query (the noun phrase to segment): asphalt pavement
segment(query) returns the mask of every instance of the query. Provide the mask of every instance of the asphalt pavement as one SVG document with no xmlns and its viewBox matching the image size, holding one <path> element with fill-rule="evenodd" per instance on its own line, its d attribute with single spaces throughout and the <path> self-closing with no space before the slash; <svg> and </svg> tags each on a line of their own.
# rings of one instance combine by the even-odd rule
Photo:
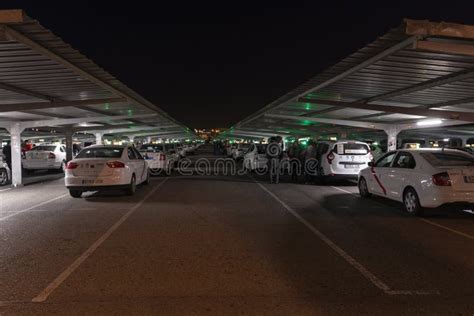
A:
<svg viewBox="0 0 474 316">
<path fill-rule="evenodd" d="M 176 172 L 170 177 L 154 177 L 150 185 L 139 187 L 135 196 L 129 197 L 115 191 L 106 194 L 88 193 L 81 199 L 70 198 L 61 179 L 12 189 L 0 189 L 0 315 L 33 314 L 115 314 L 161 314 L 194 315 L 208 314 L 335 315 L 372 314 L 387 315 L 474 315 L 474 214 L 446 210 L 431 212 L 424 219 L 407 216 L 399 204 L 376 198 L 360 199 L 353 183 L 337 182 L 321 185 L 292 184 L 284 177 L 281 184 L 269 184 L 266 177 L 253 174 L 231 175 L 182 175 Z M 193 160 L 205 157 L 198 153 Z"/>
</svg>

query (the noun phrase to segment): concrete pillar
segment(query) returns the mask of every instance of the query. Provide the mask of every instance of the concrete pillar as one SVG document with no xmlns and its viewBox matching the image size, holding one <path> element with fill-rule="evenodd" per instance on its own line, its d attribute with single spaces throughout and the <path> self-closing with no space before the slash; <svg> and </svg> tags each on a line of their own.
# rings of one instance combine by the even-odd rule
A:
<svg viewBox="0 0 474 316">
<path fill-rule="evenodd" d="M 8 129 L 10 133 L 11 139 L 11 155 L 12 163 L 11 161 L 12 185 L 15 186 L 22 186 L 22 166 L 21 143 L 21 134 L 23 130 L 23 127 L 21 127 L 20 123 L 14 123 Z"/>
<path fill-rule="evenodd" d="M 152 137 L 149 136 L 149 138 L 148 136 L 146 140 L 147 142 L 149 145 L 152 141 Z"/>
<path fill-rule="evenodd" d="M 101 145 L 103 144 L 102 140 L 103 134 L 104 133 L 98 132 L 95 133 L 96 141 L 96 145 Z"/>
<path fill-rule="evenodd" d="M 133 145 L 135 137 L 136 136 L 128 136 L 129 142 L 130 143 L 132 143 Z"/>
<path fill-rule="evenodd" d="M 64 130 L 66 149 L 66 161 L 68 162 L 73 159 L 73 143 L 72 139 L 74 132 L 71 130 L 73 129 L 68 129 Z"/>
<path fill-rule="evenodd" d="M 399 133 L 401 131 L 396 128 L 390 128 L 386 130 L 385 131 L 388 137 L 387 140 L 387 151 L 392 151 L 397 149 L 397 136 Z"/>
</svg>

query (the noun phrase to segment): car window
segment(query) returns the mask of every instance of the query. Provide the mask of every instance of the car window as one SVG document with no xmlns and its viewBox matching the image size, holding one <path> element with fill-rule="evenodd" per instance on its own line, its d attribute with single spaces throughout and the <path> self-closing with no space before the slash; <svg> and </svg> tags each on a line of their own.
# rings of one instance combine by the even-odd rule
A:
<svg viewBox="0 0 474 316">
<path fill-rule="evenodd" d="M 60 148 L 60 152 L 65 152 L 65 147 L 61 146 L 60 146 L 59 150 Z"/>
<path fill-rule="evenodd" d="M 144 144 L 140 147 L 140 151 L 143 152 L 160 152 L 164 151 L 164 146 L 161 144 Z"/>
<path fill-rule="evenodd" d="M 434 167 L 447 166 L 465 166 L 474 165 L 474 156 L 468 153 L 460 151 L 441 151 L 437 152 L 424 152 L 419 154 Z"/>
<path fill-rule="evenodd" d="M 392 168 L 402 168 L 411 169 L 415 168 L 416 164 L 414 157 L 409 153 L 405 152 L 400 152 L 396 157 L 393 164 Z"/>
<path fill-rule="evenodd" d="M 132 160 L 136 159 L 136 156 L 134 151 L 133 148 L 128 147 L 127 150 L 128 157 L 131 161 Z"/>
<path fill-rule="evenodd" d="M 51 146 L 39 145 L 41 146 L 37 146 L 31 149 L 31 151 L 55 151 L 56 147 L 57 146 Z"/>
<path fill-rule="evenodd" d="M 135 148 L 133 148 L 133 150 L 135 153 L 137 159 L 144 159 L 140 152 Z"/>
<path fill-rule="evenodd" d="M 375 167 L 390 167 L 391 164 L 394 158 L 395 158 L 396 152 L 391 152 L 393 153 L 389 153 L 382 157 L 376 162 Z"/>
<path fill-rule="evenodd" d="M 367 144 L 359 143 L 336 143 L 334 148 L 337 155 L 364 155 L 368 154 L 370 150 Z"/>
<path fill-rule="evenodd" d="M 123 148 L 111 147 L 97 147 L 93 148 L 86 148 L 80 151 L 76 158 L 119 158 L 122 156 Z"/>
</svg>

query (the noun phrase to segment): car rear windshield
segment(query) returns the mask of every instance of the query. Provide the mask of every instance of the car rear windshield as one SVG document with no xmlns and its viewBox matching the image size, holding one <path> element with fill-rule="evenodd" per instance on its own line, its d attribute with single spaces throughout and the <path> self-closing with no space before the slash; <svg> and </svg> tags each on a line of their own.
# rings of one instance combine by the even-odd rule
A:
<svg viewBox="0 0 474 316">
<path fill-rule="evenodd" d="M 122 156 L 123 148 L 109 147 L 98 147 L 96 148 L 86 148 L 81 151 L 76 157 L 77 158 L 119 158 Z"/>
<path fill-rule="evenodd" d="M 470 166 L 474 165 L 474 156 L 466 153 L 460 152 L 445 152 L 439 151 L 441 152 L 430 152 L 420 153 L 421 156 L 430 163 L 433 167 L 462 166 Z"/>
<path fill-rule="evenodd" d="M 141 146 L 140 151 L 141 152 L 162 152 L 163 150 L 163 145 L 159 144 L 145 144 Z"/>
<path fill-rule="evenodd" d="M 368 154 L 370 150 L 368 146 L 369 145 L 358 143 L 337 143 L 335 146 L 334 151 L 335 149 L 336 154 L 343 155 L 364 155 Z"/>
<path fill-rule="evenodd" d="M 56 147 L 57 146 L 46 146 L 40 145 L 42 146 L 37 146 L 31 149 L 33 151 L 55 151 Z"/>
</svg>

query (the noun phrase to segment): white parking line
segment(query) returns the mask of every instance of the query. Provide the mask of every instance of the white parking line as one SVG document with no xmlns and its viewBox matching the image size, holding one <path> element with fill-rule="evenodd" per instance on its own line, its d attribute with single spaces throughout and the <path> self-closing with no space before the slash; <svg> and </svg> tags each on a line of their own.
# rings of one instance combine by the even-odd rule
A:
<svg viewBox="0 0 474 316">
<path fill-rule="evenodd" d="M 419 220 L 434 226 L 445 230 L 458 235 L 469 239 L 474 240 L 474 236 L 462 232 L 443 225 L 427 219 L 421 218 L 419 218 Z M 332 188 L 336 189 L 343 192 L 358 196 L 358 194 L 353 192 L 348 191 L 338 187 L 332 186 Z M 374 201 L 375 203 L 380 204 L 382 204 L 381 203 Z"/>
<path fill-rule="evenodd" d="M 116 230 L 150 197 L 169 179 L 167 177 L 145 196 L 141 201 L 136 204 L 113 225 L 97 240 L 79 257 L 57 277 L 44 289 L 35 297 L 32 300 L 32 302 L 39 303 L 44 302 L 54 290 L 56 290 L 78 267 L 100 247 L 102 243 L 106 241 L 112 234 Z"/>
<path fill-rule="evenodd" d="M 0 190 L 0 192 L 3 192 L 11 190 L 13 188 L 8 188 Z"/>
<path fill-rule="evenodd" d="M 65 194 L 61 195 L 46 201 L 38 204 L 36 204 L 30 207 L 14 213 L 0 218 L 0 221 L 3 221 L 7 219 L 20 214 L 37 208 L 50 203 L 57 200 L 65 197 L 69 195 L 70 194 Z"/>
<path fill-rule="evenodd" d="M 357 195 L 357 193 L 348 191 L 348 190 L 343 189 L 338 187 L 332 186 L 331 187 L 340 191 L 354 195 Z"/>
<path fill-rule="evenodd" d="M 340 256 L 348 263 L 358 271 L 374 285 L 388 295 L 429 295 L 435 293 L 424 291 L 419 291 L 403 290 L 401 291 L 393 290 L 384 282 L 366 268 L 325 235 L 321 232 L 289 206 L 272 192 L 263 185 L 254 179 L 255 183 L 259 185 L 262 189 L 278 202 L 290 213 L 320 239 Z"/>
<path fill-rule="evenodd" d="M 437 227 L 448 231 L 453 233 L 464 237 L 469 239 L 474 240 L 474 236 L 470 235 L 454 229 L 448 227 L 437 223 L 430 220 L 425 219 L 421 218 L 420 220 L 424 222 Z"/>
</svg>

